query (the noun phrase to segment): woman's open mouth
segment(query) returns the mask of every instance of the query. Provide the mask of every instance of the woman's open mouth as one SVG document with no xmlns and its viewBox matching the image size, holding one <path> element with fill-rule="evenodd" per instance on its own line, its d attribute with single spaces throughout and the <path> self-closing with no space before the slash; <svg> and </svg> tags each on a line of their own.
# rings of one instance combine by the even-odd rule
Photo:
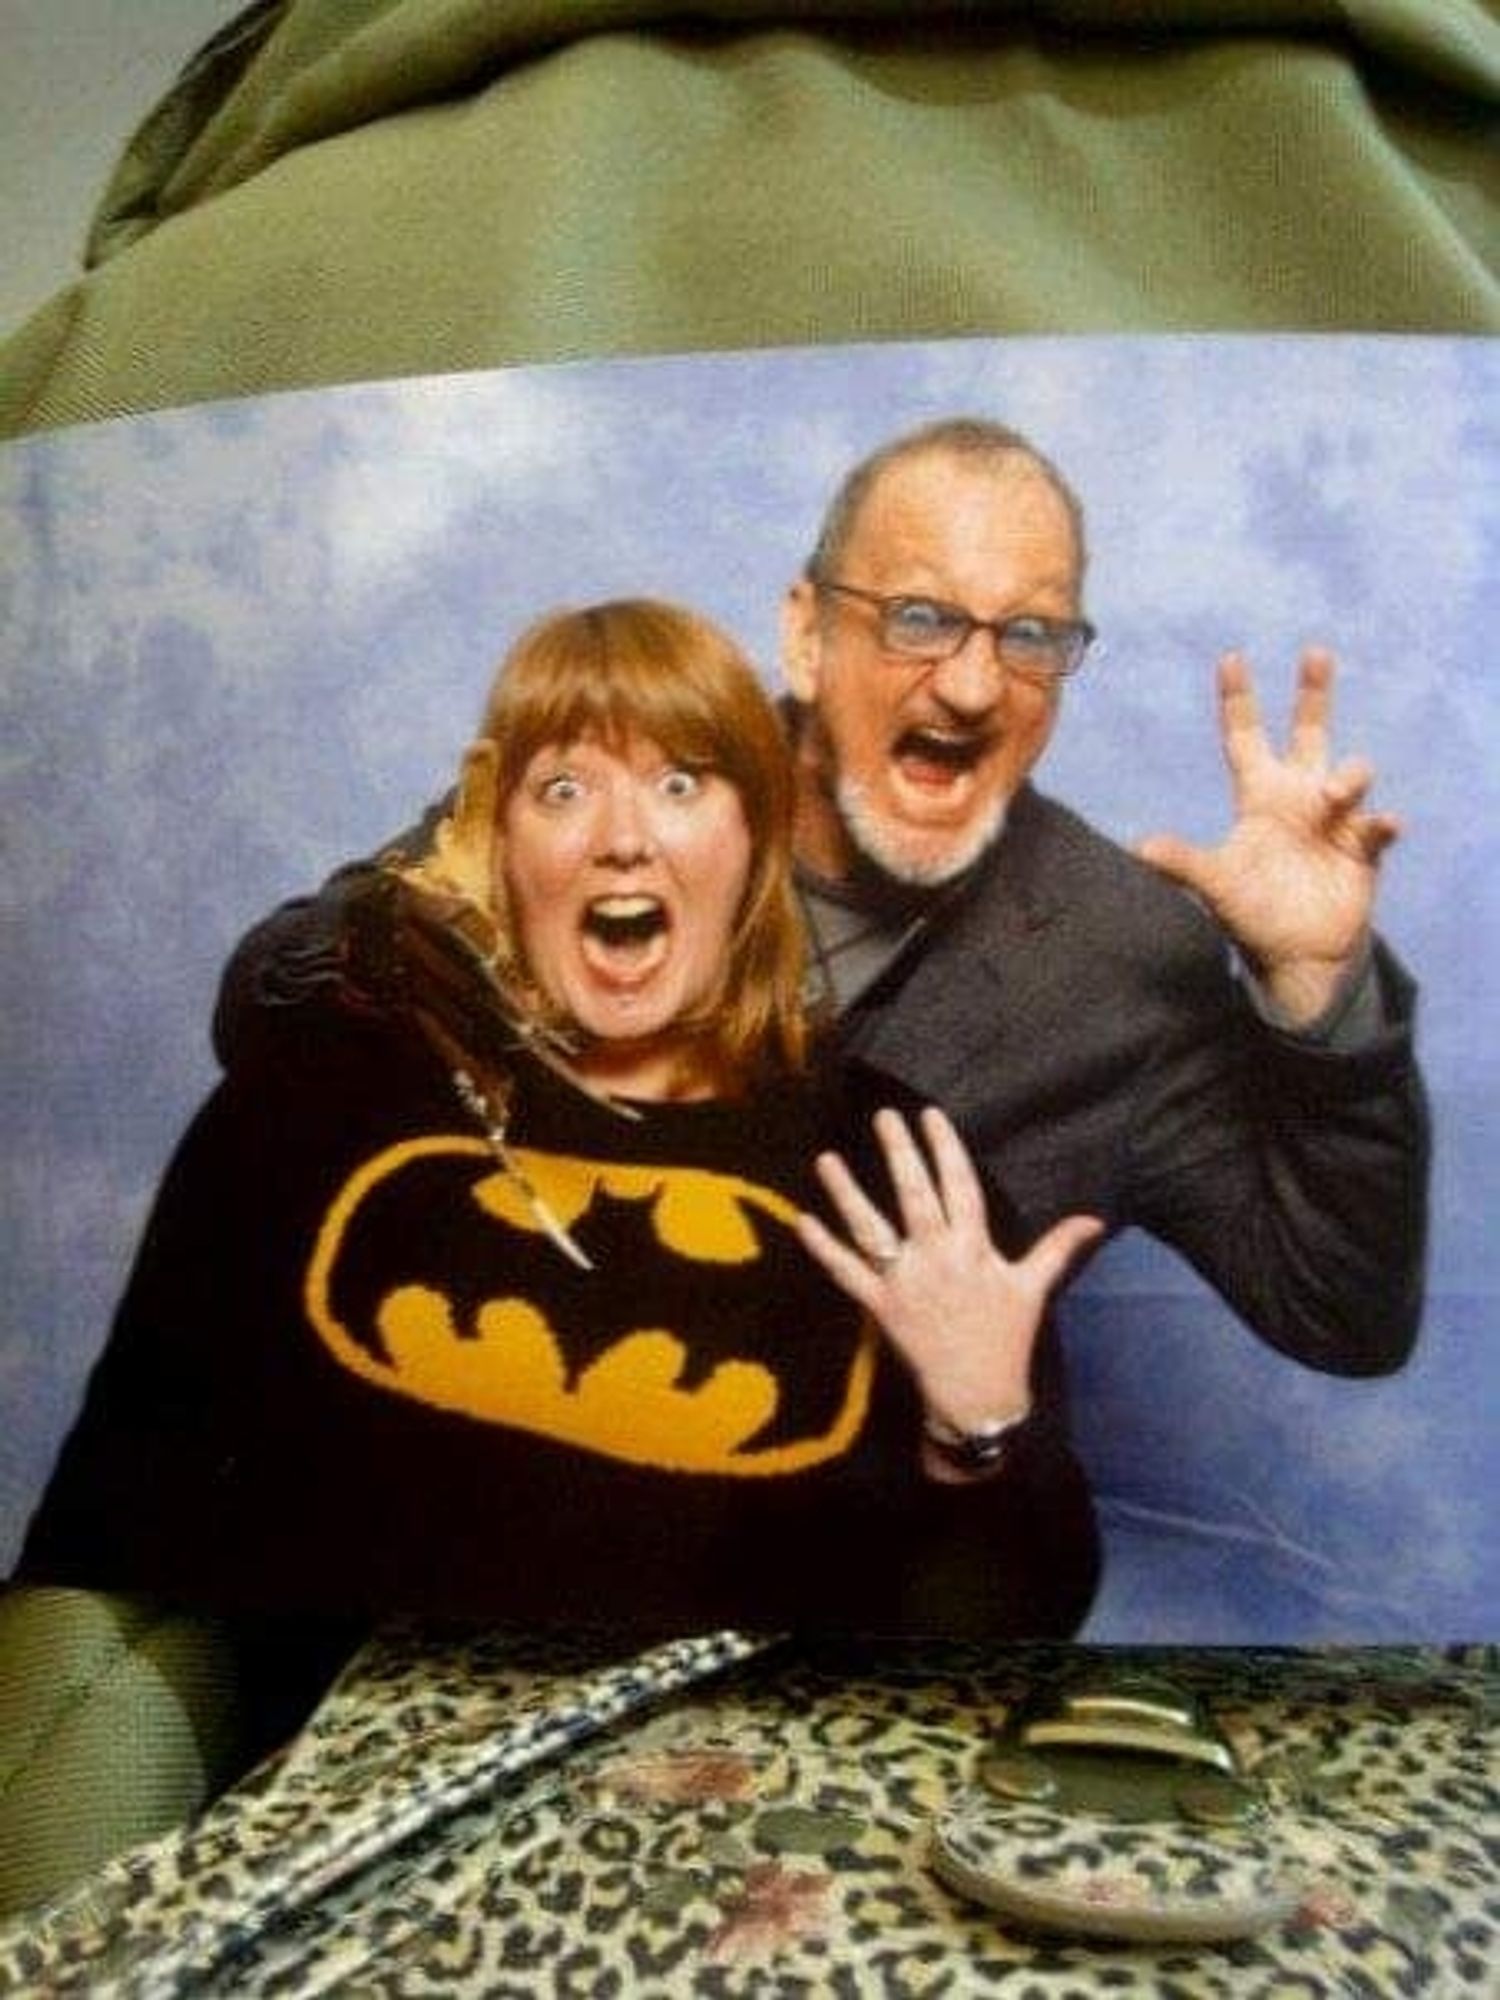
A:
<svg viewBox="0 0 1500 2000">
<path fill-rule="evenodd" d="M 671 925 L 666 907 L 658 897 L 640 893 L 606 895 L 590 902 L 584 910 L 581 932 L 585 962 L 607 977 L 636 979 L 654 970 L 665 956 Z"/>
</svg>

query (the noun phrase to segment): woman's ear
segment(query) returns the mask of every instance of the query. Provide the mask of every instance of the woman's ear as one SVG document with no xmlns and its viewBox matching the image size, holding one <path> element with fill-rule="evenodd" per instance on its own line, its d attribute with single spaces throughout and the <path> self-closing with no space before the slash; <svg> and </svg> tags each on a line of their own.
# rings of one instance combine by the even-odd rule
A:
<svg viewBox="0 0 1500 2000">
<path fill-rule="evenodd" d="M 799 702 L 810 703 L 816 698 L 821 662 L 821 618 L 817 594 L 811 582 L 804 578 L 793 584 L 783 597 L 780 616 L 780 634 L 782 674 L 788 690 Z"/>
</svg>

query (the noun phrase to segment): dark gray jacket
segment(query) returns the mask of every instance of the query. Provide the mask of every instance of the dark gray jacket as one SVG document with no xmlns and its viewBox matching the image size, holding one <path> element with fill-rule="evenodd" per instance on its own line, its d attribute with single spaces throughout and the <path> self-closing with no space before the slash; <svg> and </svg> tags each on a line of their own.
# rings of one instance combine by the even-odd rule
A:
<svg viewBox="0 0 1500 2000">
<path fill-rule="evenodd" d="M 1072 1211 L 1101 1214 L 1113 1231 L 1139 1226 L 1178 1250 L 1265 1341 L 1308 1364 L 1343 1374 L 1374 1374 L 1397 1367 L 1409 1352 L 1421 1314 L 1430 1143 L 1426 1102 L 1413 1051 L 1414 985 L 1386 947 L 1375 946 L 1386 1028 L 1351 1053 L 1275 1029 L 1250 1005 L 1218 927 L 1194 902 L 1067 809 L 1027 786 L 1013 804 L 1004 835 L 980 870 L 841 1019 L 846 1045 L 946 1107 L 1033 1233 Z"/>
</svg>

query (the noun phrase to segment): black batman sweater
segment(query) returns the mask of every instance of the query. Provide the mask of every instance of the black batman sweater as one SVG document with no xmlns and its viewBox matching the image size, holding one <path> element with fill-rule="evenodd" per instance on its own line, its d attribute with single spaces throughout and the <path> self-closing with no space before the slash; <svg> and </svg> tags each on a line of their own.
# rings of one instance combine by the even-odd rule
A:
<svg viewBox="0 0 1500 2000">
<path fill-rule="evenodd" d="M 1040 1410 L 995 1478 L 957 1488 L 930 1482 L 919 1466 L 919 1408 L 905 1368 L 804 1253 L 788 1225 L 794 1207 L 818 1204 L 813 1156 L 833 1143 L 878 1182 L 868 1120 L 900 1090 L 860 1070 L 770 1088 L 749 1101 L 643 1105 L 628 1119 L 523 1058 L 515 1064 L 505 1168 L 426 1044 L 343 1014 L 330 1024 L 304 1014 L 273 1065 L 227 1078 L 192 1123 L 165 1176 L 111 1335 L 29 1534 L 19 1572 L 33 1579 L 151 1591 L 202 1606 L 439 1614 L 538 1624 L 672 1629 L 720 1622 L 901 1635 L 1055 1636 L 1076 1630 L 1095 1587 L 1097 1548 L 1087 1491 L 1065 1439 L 1059 1357 L 1045 1333 L 1035 1375 Z"/>
</svg>

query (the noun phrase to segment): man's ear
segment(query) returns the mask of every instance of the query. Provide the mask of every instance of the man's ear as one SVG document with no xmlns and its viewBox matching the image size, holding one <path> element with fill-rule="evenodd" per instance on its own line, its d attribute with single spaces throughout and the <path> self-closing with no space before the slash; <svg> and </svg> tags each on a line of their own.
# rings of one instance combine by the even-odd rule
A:
<svg viewBox="0 0 1500 2000">
<path fill-rule="evenodd" d="M 780 616 L 781 663 L 783 678 L 790 693 L 800 702 L 810 703 L 815 699 L 818 688 L 821 663 L 821 614 L 817 594 L 812 584 L 804 577 L 791 586 L 783 597 Z"/>
</svg>

